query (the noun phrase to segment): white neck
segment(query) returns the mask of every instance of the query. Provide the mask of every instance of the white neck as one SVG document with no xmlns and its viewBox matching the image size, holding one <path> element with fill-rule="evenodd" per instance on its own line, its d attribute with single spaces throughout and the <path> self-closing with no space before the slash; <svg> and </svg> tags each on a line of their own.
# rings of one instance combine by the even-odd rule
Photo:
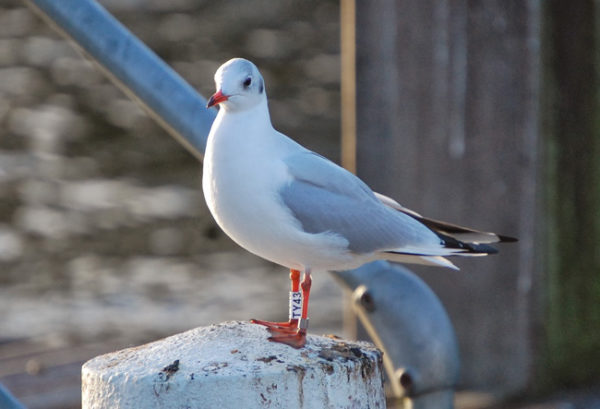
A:
<svg viewBox="0 0 600 409">
<path fill-rule="evenodd" d="M 224 106 L 219 110 L 218 117 L 222 117 L 221 121 L 232 121 L 241 122 L 245 124 L 252 123 L 260 123 L 264 126 L 266 124 L 270 125 L 271 124 L 268 106 L 266 98 L 263 98 L 258 104 L 248 109 L 238 110 L 232 109 L 228 109 Z"/>
</svg>

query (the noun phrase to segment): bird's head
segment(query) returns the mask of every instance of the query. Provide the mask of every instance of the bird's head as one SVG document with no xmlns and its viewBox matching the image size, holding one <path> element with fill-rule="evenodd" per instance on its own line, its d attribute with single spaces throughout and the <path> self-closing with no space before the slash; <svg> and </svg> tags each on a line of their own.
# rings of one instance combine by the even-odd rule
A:
<svg viewBox="0 0 600 409">
<path fill-rule="evenodd" d="M 266 96 L 264 81 L 256 66 L 250 61 L 240 58 L 234 58 L 223 64 L 217 71 L 214 78 L 217 92 L 211 96 L 207 104 L 207 108 L 220 104 L 226 111 L 242 111 L 253 107 L 265 100 Z"/>
</svg>

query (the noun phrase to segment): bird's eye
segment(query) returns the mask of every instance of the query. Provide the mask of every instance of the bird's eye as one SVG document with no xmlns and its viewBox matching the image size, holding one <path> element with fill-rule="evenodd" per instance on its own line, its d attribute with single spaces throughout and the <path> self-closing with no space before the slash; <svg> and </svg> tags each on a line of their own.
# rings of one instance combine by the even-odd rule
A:
<svg viewBox="0 0 600 409">
<path fill-rule="evenodd" d="M 243 83 L 243 86 L 246 88 L 250 86 L 252 81 L 251 77 L 247 77 Z"/>
</svg>

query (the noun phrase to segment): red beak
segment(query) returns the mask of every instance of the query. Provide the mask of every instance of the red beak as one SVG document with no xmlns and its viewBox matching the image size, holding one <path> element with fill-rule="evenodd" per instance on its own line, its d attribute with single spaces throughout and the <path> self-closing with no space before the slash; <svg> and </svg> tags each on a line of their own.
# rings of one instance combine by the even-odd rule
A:
<svg viewBox="0 0 600 409">
<path fill-rule="evenodd" d="M 210 108 L 223 102 L 227 100 L 228 100 L 228 96 L 224 95 L 221 90 L 220 90 L 211 96 L 207 103 L 207 108 Z"/>
</svg>

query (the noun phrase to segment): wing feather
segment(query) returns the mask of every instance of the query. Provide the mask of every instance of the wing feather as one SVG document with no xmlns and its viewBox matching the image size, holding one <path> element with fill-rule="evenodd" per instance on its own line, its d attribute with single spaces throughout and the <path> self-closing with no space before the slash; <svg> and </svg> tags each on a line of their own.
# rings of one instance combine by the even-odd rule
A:
<svg viewBox="0 0 600 409">
<path fill-rule="evenodd" d="M 486 243 L 509 242 L 514 242 L 518 240 L 512 237 L 490 232 L 481 231 L 459 225 L 424 217 L 418 213 L 399 204 L 397 201 L 382 194 L 374 192 L 374 195 L 385 205 L 391 208 L 408 215 L 414 218 L 434 231 L 461 241 L 469 243 Z"/>
<path fill-rule="evenodd" d="M 393 210 L 381 203 L 367 185 L 351 173 L 320 156 L 308 151 L 288 157 L 285 161 L 291 177 L 290 182 L 279 191 L 282 200 L 302 226 L 304 230 L 310 233 L 318 233 L 329 232 L 337 234 L 348 240 L 348 246 L 351 251 L 361 254 L 374 252 L 391 251 L 402 252 L 405 248 L 409 252 L 437 256 L 446 255 L 452 252 L 444 250 L 442 242 L 431 230 L 410 216 Z"/>
</svg>

